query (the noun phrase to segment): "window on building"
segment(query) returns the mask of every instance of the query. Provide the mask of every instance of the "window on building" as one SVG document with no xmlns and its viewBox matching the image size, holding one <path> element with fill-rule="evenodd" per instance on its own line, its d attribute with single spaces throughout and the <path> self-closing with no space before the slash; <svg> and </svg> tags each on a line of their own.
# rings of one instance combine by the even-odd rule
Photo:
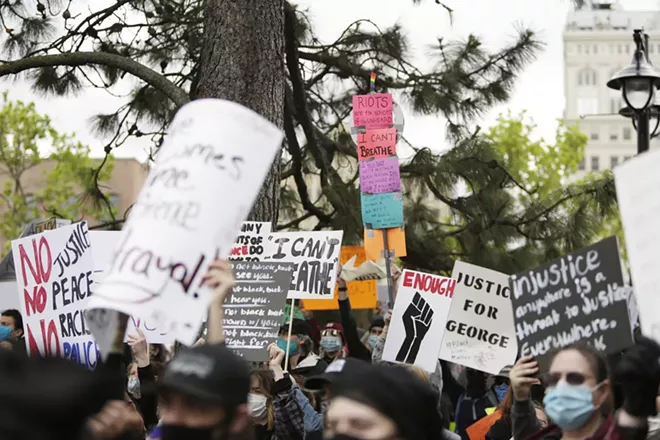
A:
<svg viewBox="0 0 660 440">
<path fill-rule="evenodd" d="M 599 138 L 599 133 L 597 132 L 592 132 L 590 135 L 590 139 L 594 141 L 597 141 Z"/>
<path fill-rule="evenodd" d="M 629 54 L 630 52 L 630 44 L 626 44 L 625 46 L 625 50 L 626 54 Z"/>
<path fill-rule="evenodd" d="M 590 45 L 586 44 L 588 45 L 585 45 L 585 54 L 589 54 L 590 52 Z"/>
<path fill-rule="evenodd" d="M 579 162 L 578 166 L 578 170 L 582 171 L 585 170 L 585 160 L 583 159 Z"/>
<path fill-rule="evenodd" d="M 578 73 L 578 85 L 591 86 L 595 86 L 597 83 L 597 72 L 592 69 L 587 68 L 582 70 Z"/>
<path fill-rule="evenodd" d="M 577 52 L 580 53 L 582 52 L 582 47 L 579 43 L 577 46 Z"/>
<path fill-rule="evenodd" d="M 622 46 L 623 45 L 619 44 L 618 43 L 617 50 L 619 54 L 623 53 L 622 50 Z"/>
<path fill-rule="evenodd" d="M 592 79 L 591 85 L 597 85 L 597 73 L 594 71 L 592 71 L 591 76 L 591 81 Z"/>
<path fill-rule="evenodd" d="M 632 136 L 631 128 L 629 127 L 624 127 L 623 132 L 623 139 L 626 140 L 630 140 Z"/>
<path fill-rule="evenodd" d="M 577 102 L 577 109 L 578 115 L 598 114 L 598 98 L 579 98 Z"/>
<path fill-rule="evenodd" d="M 599 169 L 599 157 L 597 156 L 591 156 L 591 170 L 594 171 L 598 171 Z"/>
<path fill-rule="evenodd" d="M 593 49 L 593 53 L 596 54 L 598 53 L 598 46 L 596 45 L 594 45 Z"/>
<path fill-rule="evenodd" d="M 632 156 L 624 156 L 624 162 L 629 160 L 631 157 Z"/>
<path fill-rule="evenodd" d="M 611 132 L 610 135 L 610 140 L 613 141 L 617 141 L 618 139 L 618 133 L 615 132 Z"/>
<path fill-rule="evenodd" d="M 619 157 L 617 156 L 610 156 L 610 168 L 613 168 L 617 166 L 619 162 Z"/>
</svg>

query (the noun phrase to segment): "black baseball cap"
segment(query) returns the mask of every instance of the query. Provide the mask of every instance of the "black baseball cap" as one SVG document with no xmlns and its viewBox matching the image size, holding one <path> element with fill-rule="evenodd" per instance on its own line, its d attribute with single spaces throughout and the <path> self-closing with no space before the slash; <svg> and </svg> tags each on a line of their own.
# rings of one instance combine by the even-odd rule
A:
<svg viewBox="0 0 660 440">
<path fill-rule="evenodd" d="M 300 335 L 311 336 L 311 328 L 309 324 L 305 321 L 300 319 L 293 319 L 292 324 L 292 335 Z M 287 322 L 280 327 L 280 333 L 288 333 L 289 326 L 289 322 Z"/>
<path fill-rule="evenodd" d="M 327 385 L 333 385 L 340 381 L 344 378 L 358 373 L 366 369 L 371 365 L 368 362 L 353 358 L 337 359 L 329 364 L 323 373 L 315 376 L 312 376 L 305 380 L 304 384 L 304 388 L 311 391 L 318 391 L 323 389 Z"/>
<path fill-rule="evenodd" d="M 173 391 L 204 402 L 233 406 L 247 403 L 247 398 L 250 388 L 250 375 L 247 363 L 223 344 L 206 344 L 184 349 L 168 364 L 162 377 L 159 381 L 159 391 Z"/>
</svg>

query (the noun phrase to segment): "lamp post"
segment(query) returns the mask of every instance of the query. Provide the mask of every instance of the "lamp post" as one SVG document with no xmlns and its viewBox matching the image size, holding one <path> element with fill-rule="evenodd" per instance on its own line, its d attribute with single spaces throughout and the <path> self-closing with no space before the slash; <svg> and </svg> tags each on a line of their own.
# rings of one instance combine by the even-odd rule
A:
<svg viewBox="0 0 660 440">
<path fill-rule="evenodd" d="M 657 126 L 660 122 L 659 115 L 660 106 L 653 106 L 656 88 L 660 87 L 660 71 L 650 64 L 647 51 L 648 35 L 644 34 L 642 30 L 634 30 L 633 37 L 636 47 L 632 64 L 618 72 L 608 81 L 607 87 L 616 90 L 622 90 L 622 95 L 627 108 L 623 109 L 619 114 L 632 117 L 634 126 L 637 131 L 637 154 L 648 151 L 650 138 L 650 120 L 653 115 L 655 125 L 654 134 L 657 130 Z"/>
</svg>

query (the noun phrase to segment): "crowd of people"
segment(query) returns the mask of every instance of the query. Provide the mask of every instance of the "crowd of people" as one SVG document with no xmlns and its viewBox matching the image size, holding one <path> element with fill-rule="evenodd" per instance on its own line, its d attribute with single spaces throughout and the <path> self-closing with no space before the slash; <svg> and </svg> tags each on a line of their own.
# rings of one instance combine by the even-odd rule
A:
<svg viewBox="0 0 660 440">
<path fill-rule="evenodd" d="M 0 439 L 31 440 L 159 439 L 166 440 L 315 440 L 396 440 L 623 439 L 630 440 L 660 438 L 660 422 L 655 418 L 660 404 L 660 347 L 652 340 L 637 334 L 635 346 L 625 352 L 605 357 L 592 347 L 578 342 L 555 352 L 548 372 L 542 372 L 533 357 L 520 357 L 507 374 L 495 376 L 439 360 L 435 372 L 429 373 L 415 366 L 385 362 L 382 355 L 392 313 L 373 316 L 369 329 L 358 329 L 343 280 L 339 280 L 339 321 L 320 325 L 310 313 L 281 327 L 278 340 L 266 348 L 269 362 L 251 366 L 224 344 L 224 304 L 235 282 L 228 262 L 213 262 L 206 280 L 214 290 L 207 323 L 207 333 L 194 346 L 173 350 L 161 345 L 149 345 L 140 332 L 114 344 L 111 354 L 92 371 L 62 359 L 26 356 L 21 314 L 15 310 L 4 311 L 0 317 Z M 395 283 L 399 272 L 392 271 Z"/>
</svg>

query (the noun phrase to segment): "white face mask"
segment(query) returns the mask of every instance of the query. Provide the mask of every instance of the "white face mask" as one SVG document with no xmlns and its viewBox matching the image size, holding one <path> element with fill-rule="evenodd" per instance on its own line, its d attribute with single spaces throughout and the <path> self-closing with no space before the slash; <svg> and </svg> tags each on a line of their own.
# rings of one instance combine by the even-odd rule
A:
<svg viewBox="0 0 660 440">
<path fill-rule="evenodd" d="M 250 412 L 251 417 L 255 420 L 262 420 L 266 417 L 267 413 L 267 398 L 263 395 L 252 393 L 248 393 L 248 408 Z"/>
</svg>

